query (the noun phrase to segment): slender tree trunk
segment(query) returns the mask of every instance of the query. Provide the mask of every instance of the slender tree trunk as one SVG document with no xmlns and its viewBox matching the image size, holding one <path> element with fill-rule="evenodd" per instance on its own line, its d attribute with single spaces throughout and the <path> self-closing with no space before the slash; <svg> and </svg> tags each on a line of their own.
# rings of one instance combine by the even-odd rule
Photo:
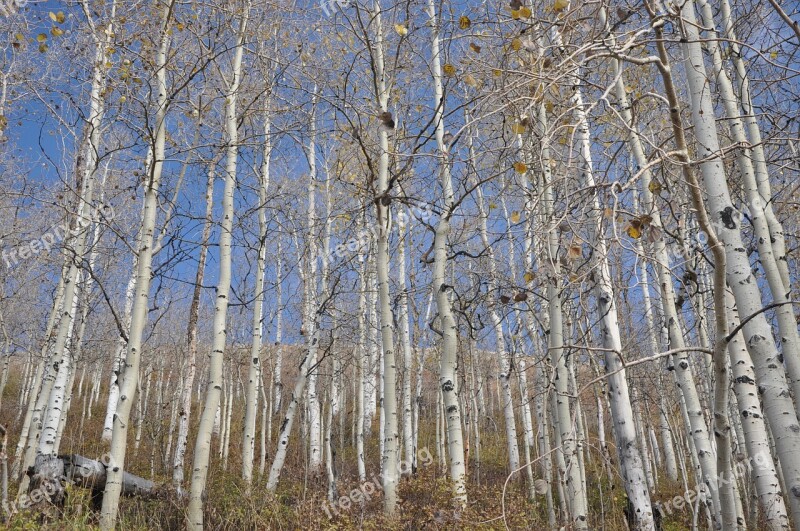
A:
<svg viewBox="0 0 800 531">
<path fill-rule="evenodd" d="M 562 290 L 560 286 L 562 275 L 560 263 L 558 235 L 554 222 L 554 196 L 552 186 L 553 179 L 549 146 L 545 141 L 542 145 L 542 203 L 545 221 L 548 225 L 547 236 L 542 263 L 546 266 L 549 334 L 548 346 L 550 363 L 554 368 L 554 384 L 553 406 L 555 423 L 557 456 L 561 476 L 559 488 L 564 492 L 559 492 L 562 503 L 566 508 L 571 524 L 576 529 L 588 529 L 588 503 L 585 492 L 582 488 L 576 441 L 576 431 L 570 410 L 568 387 L 568 375 L 563 344 Z M 547 120 L 544 105 L 540 104 L 537 110 L 537 118 L 540 130 L 547 131 Z"/>
<path fill-rule="evenodd" d="M 696 23 L 694 1 L 690 0 L 682 5 L 681 16 L 685 19 L 684 30 L 685 67 L 692 104 L 692 118 L 698 145 L 698 156 L 702 161 L 700 167 L 706 190 L 711 218 L 724 245 L 728 266 L 726 270 L 728 283 L 732 288 L 740 314 L 752 318 L 745 322 L 743 329 L 747 345 L 755 362 L 757 380 L 764 390 L 762 397 L 766 414 L 775 439 L 776 449 L 789 495 L 789 504 L 794 525 L 800 525 L 800 431 L 797 415 L 789 393 L 789 387 L 781 362 L 782 357 L 773 343 L 771 328 L 762 311 L 763 305 L 758 287 L 755 281 L 740 230 L 741 217 L 732 204 L 726 180 L 725 170 L 716 129 L 715 114 L 708 87 L 703 57 Z"/>
<path fill-rule="evenodd" d="M 592 190 L 592 205 L 590 219 L 597 230 L 593 235 L 594 254 L 599 257 L 594 272 L 594 288 L 601 334 L 605 350 L 605 365 L 608 376 L 608 392 L 619 459 L 620 470 L 633 514 L 633 520 L 637 529 L 654 530 L 653 514 L 642 455 L 637 440 L 634 415 L 626 375 L 622 359 L 622 344 L 616 303 L 608 257 L 608 248 L 602 232 L 602 209 L 596 191 L 592 158 L 590 133 L 581 90 L 576 77 L 573 93 L 574 112 L 577 124 L 576 136 L 583 164 L 582 173 L 582 183 L 588 190 Z"/>
<path fill-rule="evenodd" d="M 165 153 L 166 133 L 166 117 L 169 100 L 166 76 L 166 66 L 169 43 L 169 29 L 173 5 L 171 1 L 163 7 L 160 31 L 160 41 L 156 60 L 157 70 L 157 106 L 152 158 L 146 185 L 139 240 L 136 287 L 124 369 L 121 376 L 120 395 L 114 420 L 109 463 L 99 526 L 105 531 L 115 527 L 118 514 L 127 446 L 127 437 L 130 415 L 138 385 L 143 334 L 147 323 L 149 294 L 152 275 L 153 243 L 158 210 L 158 196 Z"/>
<path fill-rule="evenodd" d="M 447 151 L 449 147 L 444 142 L 444 110 L 445 106 L 440 55 L 439 28 L 434 0 L 429 0 L 427 8 L 432 37 L 432 56 L 431 61 L 434 91 L 435 116 L 434 121 L 436 142 L 440 154 L 439 167 L 443 197 L 442 212 L 435 229 L 434 252 L 433 289 L 436 297 L 442 336 L 442 347 L 439 380 L 446 423 L 450 479 L 453 484 L 454 501 L 463 507 L 467 504 L 466 481 L 466 469 L 460 407 L 457 388 L 458 378 L 457 352 L 458 344 L 458 332 L 450 301 L 449 290 L 453 289 L 446 284 L 447 251 L 450 222 L 454 207 L 454 194 Z"/>
<path fill-rule="evenodd" d="M 183 364 L 183 383 L 180 396 L 180 409 L 178 425 L 178 431 L 174 459 L 172 465 L 172 478 L 173 486 L 180 492 L 182 488 L 184 477 L 184 462 L 188 439 L 192 405 L 192 393 L 196 372 L 198 322 L 199 318 L 200 301 L 209 241 L 213 222 L 213 195 L 216 166 L 219 158 L 215 157 L 208 166 L 206 192 L 206 206 L 193 292 L 188 315 L 187 334 L 187 356 Z"/>
<path fill-rule="evenodd" d="M 404 448 L 403 453 L 405 461 L 410 464 L 411 468 L 407 473 L 414 473 L 416 464 L 414 460 L 415 446 L 413 431 L 412 404 L 412 386 L 411 382 L 413 367 L 413 350 L 411 344 L 411 336 L 409 324 L 408 305 L 408 283 L 406 267 L 406 250 L 411 234 L 407 228 L 405 216 L 398 216 L 398 227 L 399 237 L 397 261 L 398 265 L 398 276 L 400 280 L 400 291 L 398 304 L 399 334 L 403 357 L 402 392 L 403 400 L 403 438 Z"/>
<path fill-rule="evenodd" d="M 261 384 L 261 354 L 263 330 L 264 280 L 266 268 L 267 240 L 268 225 L 266 213 L 270 175 L 271 140 L 270 135 L 270 117 L 269 102 L 266 102 L 264 113 L 264 145 L 260 178 L 259 197 L 260 203 L 258 211 L 259 227 L 259 241 L 255 285 L 253 317 L 252 327 L 253 331 L 248 368 L 248 380 L 244 421 L 244 430 L 242 448 L 242 475 L 248 495 L 252 483 L 256 430 L 256 414 L 258 398 L 258 389 Z"/>
<path fill-rule="evenodd" d="M 246 30 L 250 12 L 249 1 L 244 9 L 238 32 L 232 68 L 232 78 L 227 88 L 225 116 L 227 143 L 225 184 L 222 204 L 223 208 L 219 247 L 220 270 L 217 288 L 213 330 L 212 352 L 209 358 L 208 380 L 205 401 L 201 415 L 194 450 L 191 485 L 186 524 L 190 528 L 203 528 L 203 494 L 205 490 L 210 456 L 213 421 L 219 406 L 222 383 L 222 370 L 225 352 L 228 299 L 230 293 L 231 273 L 232 232 L 234 213 L 233 195 L 235 190 L 238 153 L 238 130 L 237 101 L 242 73 L 242 60 Z"/>
</svg>

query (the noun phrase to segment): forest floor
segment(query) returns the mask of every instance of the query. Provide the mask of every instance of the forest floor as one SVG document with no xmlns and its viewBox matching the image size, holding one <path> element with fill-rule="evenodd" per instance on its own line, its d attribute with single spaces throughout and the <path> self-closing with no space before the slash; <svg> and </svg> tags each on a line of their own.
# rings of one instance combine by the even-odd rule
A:
<svg viewBox="0 0 800 531">
<path fill-rule="evenodd" d="M 327 501 L 327 480 L 324 469 L 318 474 L 307 473 L 305 453 L 298 450 L 307 446 L 295 430 L 276 494 L 267 493 L 265 476 L 256 476 L 250 494 L 246 493 L 240 475 L 241 455 L 234 435 L 226 468 L 219 457 L 219 437 L 214 438 L 205 509 L 206 530 L 340 530 L 351 529 L 378 530 L 511 529 L 548 529 L 546 501 L 542 494 L 529 501 L 526 471 L 519 472 L 507 482 L 506 443 L 490 422 L 483 431 L 480 464 L 471 454 L 468 471 L 468 507 L 456 512 L 450 500 L 450 484 L 436 451 L 436 423 L 422 423 L 416 475 L 400 480 L 400 502 L 396 514 L 389 518 L 382 513 L 382 494 L 375 478 L 379 478 L 378 419 L 366 446 L 368 484 L 358 484 L 355 450 L 350 443 L 349 423 L 343 447 L 338 433 L 334 433 L 339 501 L 334 505 Z M 140 445 L 136 450 L 131 431 L 126 467 L 129 472 L 154 480 L 160 493 L 152 499 L 122 498 L 118 529 L 131 530 L 182 530 L 186 503 L 172 490 L 169 458 L 163 456 L 169 426 L 151 424 L 145 418 Z M 4 525 L 11 530 L 97 529 L 99 516 L 89 490 L 67 485 L 68 496 L 63 509 L 33 507 L 5 517 Z M 627 530 L 625 514 L 626 497 L 615 467 L 611 466 L 613 485 L 598 453 L 590 444 L 586 468 L 590 529 Z M 81 404 L 72 406 L 59 453 L 80 455 L 99 460 L 108 448 L 99 440 L 103 421 L 101 407 L 96 405 L 93 417 L 81 421 Z M 7 388 L 0 423 L 9 427 L 9 449 L 15 448 L 20 421 L 16 420 L 18 383 L 12 380 Z M 693 512 L 686 508 L 674 511 L 661 522 L 662 531 L 689 529 Z M 682 495 L 683 488 L 661 476 L 654 498 L 663 502 Z M 193 432 L 186 456 L 187 483 L 191 472 Z M 18 483 L 10 477 L 9 500 L 14 500 Z M 230 433 L 237 434 L 242 420 L 233 419 Z M 272 457 L 268 446 L 267 471 Z M 244 411 L 241 403 L 233 411 Z M 259 459 L 257 443 L 256 468 Z"/>
</svg>

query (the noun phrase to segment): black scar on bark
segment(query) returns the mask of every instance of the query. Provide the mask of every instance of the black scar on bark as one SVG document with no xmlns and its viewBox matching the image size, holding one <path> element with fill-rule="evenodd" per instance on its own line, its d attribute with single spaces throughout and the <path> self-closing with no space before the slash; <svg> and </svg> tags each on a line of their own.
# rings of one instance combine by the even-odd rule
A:
<svg viewBox="0 0 800 531">
<path fill-rule="evenodd" d="M 728 206 L 720 212 L 721 219 L 724 225 L 728 229 L 735 229 L 736 225 L 733 219 L 733 215 L 734 209 L 730 206 Z"/>
</svg>

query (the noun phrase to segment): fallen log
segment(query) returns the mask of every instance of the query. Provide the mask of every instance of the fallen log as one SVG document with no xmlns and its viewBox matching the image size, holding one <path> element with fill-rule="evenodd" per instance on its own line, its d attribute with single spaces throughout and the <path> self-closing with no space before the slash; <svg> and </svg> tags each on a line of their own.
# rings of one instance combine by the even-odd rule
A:
<svg viewBox="0 0 800 531">
<path fill-rule="evenodd" d="M 30 467 L 27 472 L 31 479 L 28 492 L 28 497 L 33 504 L 45 502 L 58 507 L 63 506 L 66 496 L 65 486 L 69 484 L 92 490 L 92 501 L 95 508 L 99 509 L 107 477 L 106 467 L 102 462 L 94 460 L 75 454 L 68 455 L 52 456 L 41 455 L 37 456 L 34 466 Z M 122 495 L 129 496 L 151 497 L 160 494 L 154 482 L 129 473 L 124 471 L 122 483 Z"/>
<path fill-rule="evenodd" d="M 93 490 L 104 490 L 107 476 L 105 464 L 76 454 L 58 456 L 64 464 L 64 475 L 68 481 L 77 486 Z M 151 481 L 124 471 L 122 482 L 122 496 L 149 496 L 155 493 L 155 483 Z"/>
</svg>

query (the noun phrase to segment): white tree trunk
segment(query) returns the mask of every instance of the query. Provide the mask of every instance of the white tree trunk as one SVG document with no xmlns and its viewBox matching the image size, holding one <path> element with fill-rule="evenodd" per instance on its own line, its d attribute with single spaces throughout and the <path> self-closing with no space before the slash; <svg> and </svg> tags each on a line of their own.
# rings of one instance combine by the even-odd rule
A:
<svg viewBox="0 0 800 531">
<path fill-rule="evenodd" d="M 772 339 L 772 330 L 762 311 L 761 295 L 753 275 L 740 230 L 741 217 L 732 205 L 716 129 L 715 114 L 706 76 L 701 46 L 696 25 L 694 1 L 689 0 L 682 6 L 681 14 L 685 19 L 685 65 L 692 105 L 692 117 L 703 179 L 708 196 L 708 205 L 715 228 L 724 243 L 728 266 L 726 270 L 728 283 L 732 288 L 740 316 L 753 317 L 745 323 L 743 329 L 746 343 L 754 361 L 757 380 L 763 390 L 762 397 L 765 412 L 774 436 L 776 448 L 788 493 L 793 523 L 800 526 L 800 427 L 781 361 L 783 357 L 777 350 Z"/>
<path fill-rule="evenodd" d="M 192 404 L 192 393 L 195 380 L 196 370 L 198 322 L 199 316 L 200 302 L 210 235 L 213 223 L 213 193 L 217 159 L 216 156 L 209 165 L 207 174 L 206 197 L 206 207 L 200 244 L 200 248 L 192 298 L 189 310 L 187 330 L 187 354 L 183 367 L 183 383 L 180 396 L 180 410 L 178 424 L 178 433 L 172 467 L 172 478 L 173 486 L 181 493 L 184 477 L 184 462 L 187 446 Z"/>
<path fill-rule="evenodd" d="M 750 459 L 747 463 L 752 465 L 752 476 L 757 494 L 769 529 L 773 531 L 789 529 L 789 520 L 771 450 L 758 393 L 752 361 L 746 348 L 743 335 L 739 330 L 728 344 L 733 381 L 733 386 L 744 435 L 745 446 Z M 732 294 L 726 293 L 729 307 L 728 312 L 729 327 L 732 331 L 740 324 Z"/>
<path fill-rule="evenodd" d="M 560 284 L 562 277 L 560 264 L 557 228 L 553 225 L 554 217 L 553 207 L 554 197 L 552 187 L 553 179 L 549 147 L 545 141 L 542 145 L 542 204 L 545 222 L 548 223 L 547 240 L 542 261 L 546 268 L 549 332 L 549 342 L 548 346 L 550 362 L 554 368 L 555 392 L 553 403 L 556 437 L 556 447 L 561 449 L 557 453 L 561 475 L 560 498 L 566 504 L 570 521 L 575 529 L 588 529 L 588 504 L 585 491 L 583 491 L 576 442 L 576 430 L 570 410 L 568 383 L 569 379 L 563 346 L 563 321 Z M 537 117 L 540 130 L 547 131 L 546 112 L 543 105 L 539 105 Z"/>
<path fill-rule="evenodd" d="M 260 176 L 258 217 L 259 221 L 259 241 L 255 285 L 252 330 L 253 328 L 249 362 L 242 448 L 242 476 L 248 493 L 252 482 L 256 431 L 256 414 L 258 398 L 258 389 L 261 384 L 261 355 L 263 331 L 264 279 L 266 268 L 267 242 L 267 233 L 268 229 L 266 212 L 270 177 L 270 164 L 271 150 L 269 101 L 266 102 L 264 113 L 264 144 Z"/>
<path fill-rule="evenodd" d="M 403 357 L 402 392 L 403 402 L 403 415 L 402 419 L 403 431 L 403 456 L 405 461 L 411 464 L 412 470 L 406 472 L 413 472 L 416 465 L 414 461 L 415 445 L 413 433 L 412 402 L 412 386 L 411 382 L 413 366 L 413 351 L 411 343 L 408 308 L 408 281 L 406 267 L 406 250 L 411 234 L 407 229 L 405 216 L 398 216 L 398 230 L 399 238 L 397 259 L 398 267 L 398 277 L 400 281 L 400 291 L 398 304 L 399 334 Z"/>
<path fill-rule="evenodd" d="M 308 255 L 307 265 L 309 270 L 302 274 L 305 294 L 302 326 L 307 332 L 306 338 L 312 369 L 308 376 L 307 391 L 307 399 L 309 430 L 309 470 L 314 475 L 321 471 L 323 457 L 320 401 L 317 395 L 317 358 L 318 346 L 313 338 L 316 331 L 316 319 L 315 312 L 318 304 L 317 251 L 317 235 L 316 192 L 317 183 L 316 156 L 316 122 L 317 86 L 313 90 L 309 146 L 308 144 L 309 182 L 307 192 L 308 209 L 307 214 L 307 239 L 306 244 Z"/>
<path fill-rule="evenodd" d="M 245 34 L 250 12 L 250 3 L 248 2 L 243 13 L 239 28 L 231 73 L 232 77 L 226 90 L 225 120 L 227 141 L 225 185 L 222 204 L 223 208 L 219 247 L 219 258 L 220 266 L 214 316 L 212 350 L 209 359 L 208 379 L 205 401 L 200 419 L 194 451 L 190 492 L 187 514 L 187 527 L 198 529 L 203 527 L 203 495 L 205 488 L 210 456 L 213 423 L 219 406 L 222 383 L 222 369 L 224 358 L 226 339 L 226 322 L 231 280 L 232 231 L 234 214 L 233 196 L 236 184 L 236 177 L 238 154 L 238 144 L 237 101 L 242 73 L 242 62 Z"/>
<path fill-rule="evenodd" d="M 511 386 L 511 360 L 506 348 L 502 321 L 495 304 L 490 304 L 488 309 L 494 333 L 495 350 L 499 367 L 498 381 L 501 391 L 501 397 L 506 433 L 506 443 L 508 454 L 509 473 L 520 468 L 520 461 L 512 391 Z M 497 269 L 494 251 L 489 241 L 487 223 L 488 216 L 485 208 L 482 187 L 476 184 L 478 213 L 480 218 L 480 232 L 483 245 L 487 252 L 489 270 L 488 291 L 495 296 L 499 293 L 497 279 Z M 509 262 L 513 263 L 513 259 L 509 257 Z"/>
<path fill-rule="evenodd" d="M 79 295 L 79 274 L 82 261 L 87 249 L 91 220 L 92 201 L 101 140 L 102 123 L 105 110 L 104 94 L 107 83 L 105 57 L 107 42 L 113 26 L 109 23 L 106 32 L 101 32 L 95 27 L 85 3 L 84 10 L 92 28 L 95 50 L 86 139 L 79 147 L 84 161 L 81 175 L 77 211 L 73 226 L 76 231 L 67 243 L 69 264 L 64 282 L 62 313 L 57 329 L 52 356 L 48 363 L 50 369 L 45 372 L 29 430 L 27 448 L 22 465 L 23 471 L 33 464 L 35 454 L 38 459 L 42 449 L 53 448 L 57 421 L 53 427 L 52 443 L 44 442 L 45 446 L 40 445 L 45 413 L 44 406 L 53 404 L 63 397 L 64 387 L 70 364 L 68 346 L 76 318 L 74 302 Z M 20 494 L 27 491 L 29 477 L 25 475 L 18 490 Z M 115 7 L 112 3 L 112 21 Z"/>
<path fill-rule="evenodd" d="M 159 34 L 160 41 L 156 59 L 157 97 L 157 109 L 155 117 L 155 134 L 151 164 L 148 170 L 148 177 L 145 192 L 139 239 L 136 286 L 125 363 L 121 376 L 120 393 L 114 420 L 108 470 L 99 525 L 105 531 L 113 529 L 116 524 L 124 470 L 129 419 L 138 385 L 143 334 L 148 318 L 148 306 L 152 267 L 154 235 L 158 211 L 158 195 L 165 152 L 166 134 L 166 116 L 168 104 L 168 90 L 166 78 L 166 66 L 169 43 L 169 30 L 172 2 L 164 6 Z"/>
<path fill-rule="evenodd" d="M 631 403 L 626 373 L 622 360 L 622 343 L 615 297 L 608 258 L 608 249 L 604 236 L 601 232 L 603 211 L 597 195 L 592 162 L 590 133 L 581 90 L 576 77 L 573 93 L 574 112 L 577 124 L 576 136 L 583 165 L 581 173 L 583 186 L 592 191 L 592 205 L 590 219 L 597 231 L 593 235 L 594 254 L 598 256 L 598 262 L 594 269 L 594 286 L 600 330 L 605 350 L 605 367 L 608 374 L 608 391 L 615 437 L 618 451 L 620 470 L 633 513 L 632 518 L 638 530 L 654 530 L 653 515 L 644 462 L 637 441 L 634 414 Z"/>
<path fill-rule="evenodd" d="M 466 481 L 466 469 L 460 407 L 457 386 L 457 358 L 458 336 L 457 325 L 452 311 L 449 292 L 453 288 L 446 284 L 446 277 L 448 238 L 450 231 L 450 220 L 454 207 L 454 194 L 446 145 L 444 139 L 444 95 L 440 54 L 439 31 L 434 0 L 428 0 L 427 8 L 432 37 L 431 63 L 434 89 L 434 99 L 435 113 L 434 120 L 436 141 L 440 156 L 439 165 L 442 190 L 442 213 L 435 228 L 434 253 L 433 289 L 436 297 L 442 335 L 441 358 L 439 379 L 446 422 L 450 479 L 453 484 L 454 501 L 463 507 L 467 504 Z"/>
</svg>

